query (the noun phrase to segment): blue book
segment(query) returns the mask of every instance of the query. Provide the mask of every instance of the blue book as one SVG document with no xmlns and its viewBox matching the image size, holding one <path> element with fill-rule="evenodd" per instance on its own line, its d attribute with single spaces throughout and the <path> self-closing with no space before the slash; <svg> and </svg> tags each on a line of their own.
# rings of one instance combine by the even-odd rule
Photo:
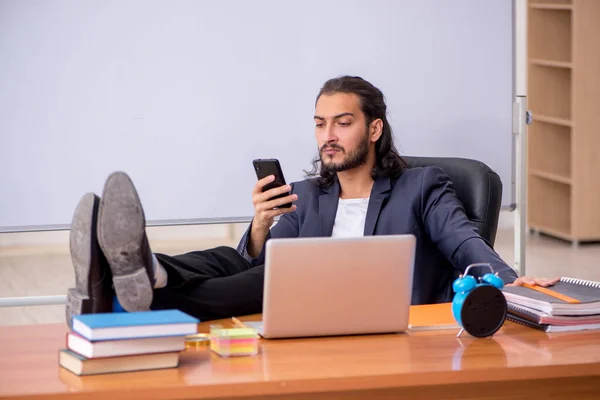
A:
<svg viewBox="0 0 600 400">
<path fill-rule="evenodd" d="M 178 310 L 159 310 L 155 311 L 89 314 L 80 315 L 73 318 L 73 331 L 91 341 L 127 339 L 166 336 L 183 336 L 197 333 L 197 326 L 199 320 Z"/>
</svg>

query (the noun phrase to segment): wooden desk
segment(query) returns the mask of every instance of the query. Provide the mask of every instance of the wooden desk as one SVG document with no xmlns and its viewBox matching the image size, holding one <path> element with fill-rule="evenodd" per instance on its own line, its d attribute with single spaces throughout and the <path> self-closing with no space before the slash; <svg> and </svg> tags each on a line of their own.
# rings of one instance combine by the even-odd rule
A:
<svg viewBox="0 0 600 400">
<path fill-rule="evenodd" d="M 508 322 L 492 339 L 474 339 L 466 335 L 457 340 L 455 331 L 308 339 L 262 340 L 259 356 L 227 359 L 216 356 L 207 349 L 182 352 L 180 367 L 175 369 L 79 377 L 57 366 L 58 349 L 64 346 L 66 328 L 63 324 L 14 327 L 0 327 L 0 398 L 139 399 L 210 399 L 215 398 L 322 399 L 347 398 L 351 399 L 412 397 L 419 400 L 476 398 L 511 399 L 551 398 L 600 399 L 600 332 L 550 335 Z M 208 326 L 201 324 L 200 331 L 206 331 Z"/>
</svg>

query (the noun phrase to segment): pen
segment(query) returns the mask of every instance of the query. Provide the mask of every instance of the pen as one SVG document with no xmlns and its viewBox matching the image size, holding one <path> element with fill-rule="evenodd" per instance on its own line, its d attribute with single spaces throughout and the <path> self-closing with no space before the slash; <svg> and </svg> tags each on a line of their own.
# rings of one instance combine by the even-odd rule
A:
<svg viewBox="0 0 600 400">
<path fill-rule="evenodd" d="M 235 326 L 239 328 L 247 328 L 247 326 L 245 324 L 235 317 L 232 317 L 231 319 Z"/>
<path fill-rule="evenodd" d="M 536 285 L 524 284 L 523 285 L 523 286 L 531 289 L 545 294 L 566 302 L 572 304 L 577 304 L 581 302 L 578 300 L 565 295 L 544 287 Z"/>
</svg>

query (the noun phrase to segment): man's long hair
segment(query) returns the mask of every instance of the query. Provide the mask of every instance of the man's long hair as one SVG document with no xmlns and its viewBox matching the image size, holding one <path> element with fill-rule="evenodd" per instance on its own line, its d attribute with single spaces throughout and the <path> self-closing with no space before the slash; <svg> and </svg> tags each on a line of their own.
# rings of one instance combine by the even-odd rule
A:
<svg viewBox="0 0 600 400">
<path fill-rule="evenodd" d="M 376 152 L 376 163 L 371 173 L 374 180 L 381 177 L 388 177 L 396 180 L 408 167 L 406 161 L 398 154 L 393 141 L 392 129 L 387 119 L 387 108 L 383 94 L 380 90 L 367 81 L 359 77 L 347 76 L 342 76 L 326 81 L 318 95 L 316 101 L 323 95 L 332 95 L 336 93 L 350 93 L 358 96 L 366 121 L 367 131 L 371 122 L 377 119 L 381 119 L 383 123 L 382 133 L 375 146 Z M 319 187 L 324 188 L 331 186 L 335 180 L 336 172 L 324 166 L 321 162 L 320 153 L 312 162 L 313 167 L 311 171 L 305 171 L 308 177 L 317 177 L 317 183 Z"/>
</svg>

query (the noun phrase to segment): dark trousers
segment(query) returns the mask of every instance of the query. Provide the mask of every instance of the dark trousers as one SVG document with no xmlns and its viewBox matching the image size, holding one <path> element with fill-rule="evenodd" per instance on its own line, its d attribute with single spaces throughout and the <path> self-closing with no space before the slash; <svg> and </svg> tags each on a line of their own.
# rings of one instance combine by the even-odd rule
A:
<svg viewBox="0 0 600 400">
<path fill-rule="evenodd" d="M 157 258 L 167 271 L 168 279 L 167 287 L 154 290 L 154 298 L 151 309 L 178 309 L 203 321 L 207 320 L 259 313 L 262 311 L 264 276 L 264 266 L 251 267 L 249 263 L 234 249 L 229 247 L 219 247 L 209 250 L 192 252 L 174 257 L 156 253 Z"/>
</svg>

